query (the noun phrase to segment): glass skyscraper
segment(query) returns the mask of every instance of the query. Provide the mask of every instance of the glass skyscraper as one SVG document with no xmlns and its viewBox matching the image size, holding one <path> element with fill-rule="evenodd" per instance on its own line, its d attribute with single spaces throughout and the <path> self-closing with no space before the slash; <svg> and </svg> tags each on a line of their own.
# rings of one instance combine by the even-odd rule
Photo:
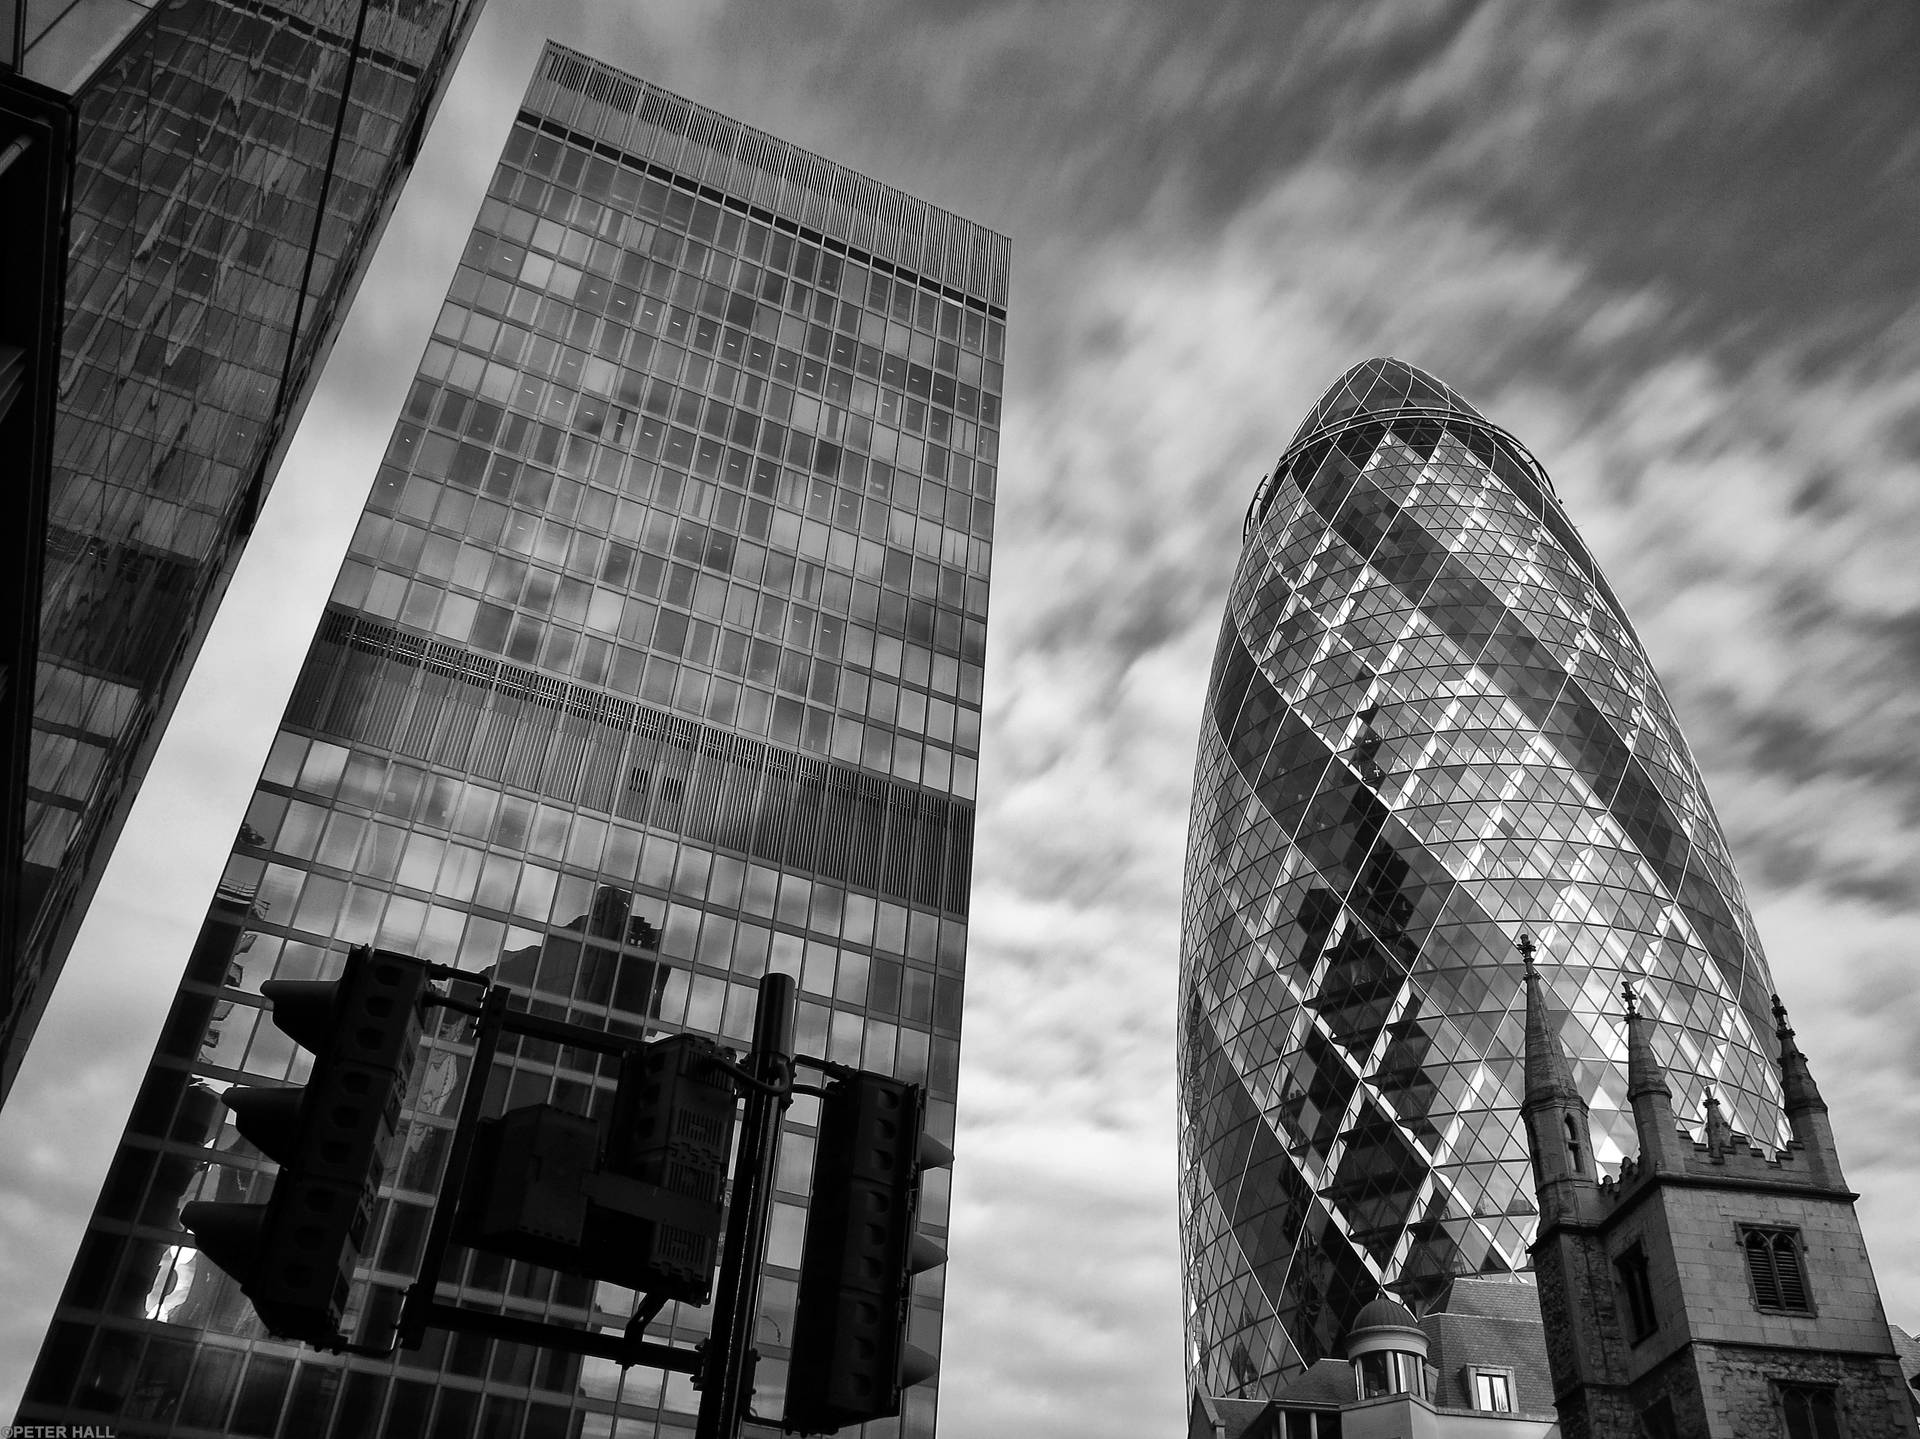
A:
<svg viewBox="0 0 1920 1439">
<path fill-rule="evenodd" d="M 1372 360 L 1342 376 L 1315 407 L 1255 496 L 1213 666 L 1200 739 L 1184 887 L 1179 1065 L 1181 1198 L 1189 1383 L 1212 1394 L 1250 1397 L 1334 1349 L 1359 1309 L 1384 1289 L 1417 1307 L 1451 1275 L 1524 1269 L 1536 1206 L 1518 1106 L 1524 1090 L 1520 934 L 1535 938 L 1603 1164 L 1636 1149 L 1626 1097 L 1618 982 L 1633 979 L 1678 1095 L 1714 1086 L 1738 1126 L 1784 1143 L 1764 958 L 1702 781 L 1639 640 L 1539 466 L 1521 445 L 1438 381 L 1399 361 Z"/>
<path fill-rule="evenodd" d="M 12 573 L 31 565 L 39 622 L 6 633 L 7 703 L 32 695 L 32 717 L 8 710 L 0 922 L 0 1095 L 12 1078 L 306 399 L 478 9 L 476 0 L 196 0 L 70 4 L 17 0 L 0 7 L 0 94 L 31 95 L 74 115 L 71 200 L 8 212 L 8 226 L 39 227 L 52 251 L 64 249 L 65 317 L 59 348 L 9 358 L 51 403 L 50 438 L 37 453 L 11 449 Z M 10 266 L 8 288 L 29 282 Z"/>
<path fill-rule="evenodd" d="M 511 1439 L 691 1432 L 697 1397 L 683 1378 L 446 1333 L 389 1360 L 332 1357 L 268 1339 L 228 1278 L 201 1262 L 176 1220 L 182 1200 L 252 1193 L 270 1168 L 236 1133 L 213 1096 L 231 1083 L 299 1077 L 288 1042 L 263 1015 L 262 980 L 329 974 L 362 941 L 493 974 L 536 1012 L 629 1035 L 694 1031 L 746 1041 L 757 981 L 771 967 L 799 977 L 798 1044 L 807 1053 L 928 1084 L 932 1130 L 952 1141 L 1009 255 L 1005 238 L 559 46 L 543 53 L 272 752 L 31 1384 L 22 1420 L 99 1414 L 125 1436 L 222 1430 L 266 1436 L 473 1435 Z M 374 1339 L 413 1272 L 470 1042 L 457 1024 L 433 1034 L 353 1293 L 349 1322 Z M 803 1095 L 787 1117 L 758 1342 L 760 1411 L 779 1412 L 817 1108 Z M 632 1293 L 457 1250 L 462 1301 L 529 1318 L 619 1331 L 635 1304 Z M 550 1102 L 587 1113 L 608 1102 L 615 1074 L 589 1054 L 523 1041 L 495 1077 L 495 1107 Z M 942 1282 L 929 1274 L 916 1293 L 912 1343 L 939 1352 Z M 931 1434 L 936 1391 L 920 1387 L 874 1436 Z M 673 1305 L 654 1332 L 692 1343 L 707 1311 Z M 943 1234 L 949 1194 L 943 1172 L 928 1176 L 926 1220 Z"/>
</svg>

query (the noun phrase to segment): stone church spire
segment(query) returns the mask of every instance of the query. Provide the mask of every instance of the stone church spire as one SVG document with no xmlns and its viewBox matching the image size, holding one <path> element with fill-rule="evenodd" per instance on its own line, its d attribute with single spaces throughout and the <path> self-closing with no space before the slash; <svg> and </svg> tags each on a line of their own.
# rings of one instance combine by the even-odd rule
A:
<svg viewBox="0 0 1920 1439">
<path fill-rule="evenodd" d="M 1525 1048 L 1526 1104 L 1564 1102 L 1584 1106 L 1573 1080 L 1544 995 L 1543 983 L 1535 962 L 1536 948 L 1530 936 L 1523 933 L 1516 946 L 1523 959 L 1526 997 Z"/>
<path fill-rule="evenodd" d="M 1517 944 L 1525 969 L 1526 1014 L 1525 1029 L 1525 1095 L 1521 1108 L 1528 1134 L 1543 1222 L 1584 1213 L 1591 1205 L 1597 1182 L 1588 1106 L 1576 1086 L 1547 1003 L 1543 981 L 1535 962 L 1535 947 L 1530 936 L 1523 934 Z"/>
<path fill-rule="evenodd" d="M 1640 1152 L 1637 1161 L 1639 1169 L 1671 1174 L 1683 1171 L 1686 1151 L 1678 1131 L 1672 1093 L 1664 1070 L 1652 1050 L 1652 1020 L 1640 1011 L 1638 996 L 1631 982 L 1622 982 L 1627 1040 L 1628 1099 L 1633 1113 Z"/>
<path fill-rule="evenodd" d="M 1845 1187 L 1826 1104 L 1810 1072 L 1806 1057 L 1799 1048 L 1784 1005 L 1776 994 L 1771 1003 L 1781 1049 L 1780 1060 L 1784 1111 L 1795 1141 L 1805 1154 L 1810 1175 L 1835 1188 Z"/>
</svg>

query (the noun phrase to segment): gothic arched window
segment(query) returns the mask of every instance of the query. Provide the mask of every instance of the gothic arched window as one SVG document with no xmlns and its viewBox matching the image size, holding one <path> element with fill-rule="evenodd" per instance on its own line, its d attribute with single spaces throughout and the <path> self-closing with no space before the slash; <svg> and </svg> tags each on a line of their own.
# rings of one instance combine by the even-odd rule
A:
<svg viewBox="0 0 1920 1439">
<path fill-rule="evenodd" d="M 1742 1243 L 1757 1307 L 1792 1312 L 1811 1312 L 1811 1304 L 1801 1257 L 1798 1230 L 1742 1226 Z"/>
</svg>

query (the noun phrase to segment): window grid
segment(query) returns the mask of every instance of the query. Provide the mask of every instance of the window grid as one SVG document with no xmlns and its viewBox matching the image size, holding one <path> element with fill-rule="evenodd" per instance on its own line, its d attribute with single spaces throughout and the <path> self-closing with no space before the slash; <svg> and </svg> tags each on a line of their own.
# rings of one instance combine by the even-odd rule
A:
<svg viewBox="0 0 1920 1439">
<path fill-rule="evenodd" d="M 998 387 L 998 361 L 974 359 L 983 344 L 996 345 L 998 332 L 944 302 L 893 307 L 915 325 L 930 325 L 925 353 L 936 369 L 928 372 L 905 361 L 918 353 L 919 341 L 902 329 L 900 343 L 910 352 L 905 359 L 857 344 L 849 335 L 829 342 L 829 330 L 795 324 L 791 339 L 810 352 L 873 374 L 877 385 L 858 381 L 890 405 L 910 411 L 916 426 L 930 426 L 924 457 L 929 477 L 919 482 L 919 508 L 925 517 L 916 522 L 910 512 L 894 509 L 883 536 L 859 535 L 863 512 L 878 520 L 886 513 L 880 498 L 860 496 L 859 489 L 777 464 L 795 458 L 790 445 L 777 457 L 726 448 L 717 438 L 688 441 L 683 454 L 675 460 L 670 426 L 663 441 L 657 425 L 684 411 L 684 418 L 735 439 L 752 439 L 746 410 L 730 423 L 717 397 L 704 410 L 677 403 L 657 378 L 643 396 L 659 414 L 651 419 L 644 409 L 630 410 L 582 395 L 573 419 L 586 415 L 599 434 L 633 435 L 644 450 L 664 444 L 668 455 L 658 463 L 636 457 L 628 470 L 625 493 L 606 511 L 607 499 L 593 497 L 580 509 L 584 520 L 591 508 L 599 518 L 588 522 L 602 529 L 610 517 L 618 534 L 626 524 L 633 527 L 608 550 L 608 567 L 600 576 L 618 586 L 637 576 L 641 589 L 623 601 L 618 588 L 584 590 L 561 581 L 560 605 L 553 606 L 554 581 L 541 562 L 558 564 L 567 558 L 567 535 L 573 533 L 575 550 L 601 543 L 591 530 L 577 533 L 551 520 L 538 524 L 518 520 L 527 560 L 504 571 L 499 560 L 484 575 L 477 558 L 463 562 L 447 540 L 421 548 L 421 524 L 433 524 L 454 533 L 470 523 L 476 510 L 491 512 L 499 507 L 448 490 L 436 518 L 434 474 L 448 474 L 448 483 L 478 490 L 480 477 L 459 455 L 480 453 L 472 434 L 485 441 L 501 424 L 502 409 L 448 392 L 444 402 L 418 390 L 409 406 L 409 414 L 432 419 L 434 430 L 404 429 L 396 439 L 395 462 L 407 463 L 415 475 L 410 480 L 398 469 L 384 482 L 395 494 L 392 506 L 375 505 L 396 514 L 390 537 L 364 527 L 355 544 L 356 559 L 344 569 L 337 599 L 435 629 L 453 639 L 474 640 L 525 657 L 572 664 L 576 673 L 594 682 L 639 683 L 654 700 L 726 715 L 732 721 L 764 726 L 771 718 L 781 739 L 928 784 L 970 794 L 974 769 L 969 749 L 977 732 L 977 643 L 984 611 L 984 579 L 972 572 L 984 564 L 984 542 L 966 536 L 991 520 L 990 463 L 972 462 L 930 441 L 962 439 L 970 446 L 986 445 L 997 422 L 998 395 L 979 391 L 966 378 L 985 366 L 984 380 Z M 723 547 L 722 529 L 691 523 L 711 515 L 736 535 L 765 539 L 771 519 L 776 539 L 784 526 L 790 537 L 794 520 L 784 518 L 788 506 L 799 520 L 802 553 L 819 554 L 819 561 L 803 560 L 794 580 L 780 579 L 781 590 L 797 582 L 810 598 L 824 575 L 828 608 L 850 614 L 848 622 L 818 612 L 820 656 L 811 665 L 812 674 L 789 665 L 785 683 L 804 693 L 808 711 L 802 715 L 754 683 L 772 678 L 771 674 L 742 676 L 746 684 L 716 677 L 713 682 L 677 674 L 677 658 L 691 639 L 707 652 L 718 637 L 725 664 L 738 674 L 755 627 L 778 626 L 777 610 L 787 607 L 770 568 L 759 600 L 747 586 L 761 584 L 761 544 L 748 544 L 753 571 L 722 589 L 720 578 L 739 542 L 729 538 Z M 869 647 L 877 649 L 872 663 L 878 665 L 892 629 L 907 641 L 909 657 L 930 641 L 937 702 L 920 712 L 927 719 L 925 739 L 897 733 L 890 744 L 887 731 L 897 722 L 861 707 L 880 703 L 866 681 L 879 675 L 849 666 L 837 681 L 830 667 L 845 643 L 856 648 L 844 653 L 853 665 L 864 667 Z M 580 502 L 579 486 L 564 474 L 530 468 L 545 447 L 562 467 L 595 471 L 581 476 L 593 482 L 615 452 L 581 448 L 578 435 L 562 444 L 559 431 L 543 425 L 541 439 L 527 450 L 529 467 L 519 486 L 497 464 L 485 483 L 484 493 L 543 508 L 550 494 L 565 500 L 564 515 L 569 521 Z M 718 343 L 738 356 L 770 367 L 772 378 L 819 384 L 823 376 L 833 399 L 852 396 L 853 372 L 819 368 L 796 351 L 769 345 L 759 351 L 762 358 L 754 361 L 754 342 L 743 331 L 723 331 L 710 322 L 671 307 L 665 313 L 665 332 L 691 335 L 696 345 Z M 508 344 L 516 354 L 526 343 L 526 331 L 475 312 L 473 321 L 461 321 L 452 309 L 442 318 L 441 332 L 485 347 Z M 782 245 L 786 238 L 736 228 L 734 240 L 759 259 L 779 260 L 783 272 L 818 278 L 806 246 Z M 544 233 L 498 208 L 491 215 L 493 223 L 517 234 L 534 235 L 535 245 L 565 251 L 564 231 L 548 224 Z M 712 383 L 711 374 L 727 374 L 728 394 L 745 374 L 748 387 L 759 386 L 764 400 L 764 381 L 724 365 L 718 372 L 695 352 L 704 387 Z M 522 385 L 516 403 L 545 414 L 548 393 L 557 393 L 546 383 Z M 671 528 L 647 521 L 634 499 L 651 500 L 656 515 L 683 510 L 676 540 Z M 495 361 L 485 373 L 500 372 L 498 380 L 486 380 L 481 371 L 468 367 L 473 379 L 507 400 L 510 373 Z M 573 374 L 585 363 L 547 341 L 535 347 Z M 873 485 L 916 483 L 882 462 L 873 460 Z M 780 279 L 790 307 L 805 311 L 805 286 Z M 866 286 L 869 300 L 885 304 L 888 283 L 877 273 Z M 978 496 L 969 502 L 958 488 L 947 494 L 935 472 L 950 483 L 966 479 Z M 703 472 L 724 486 L 739 486 L 740 498 L 721 489 L 716 507 L 712 484 L 699 477 Z M 494 305 L 510 311 L 516 302 L 503 284 L 493 298 Z M 833 450 L 833 464 L 848 465 L 854 458 L 835 443 L 814 456 Z M 953 693 L 958 678 L 960 712 L 949 713 L 955 701 L 938 698 L 938 692 Z M 703 579 L 687 563 L 720 565 Z M 687 464 L 685 454 L 692 454 L 693 471 L 660 468 L 669 463 Z M 812 628 L 817 606 L 795 611 Z M 603 246 L 602 268 L 612 269 L 614 248 Z M 851 306 L 840 302 L 840 324 L 850 324 Z M 484 286 L 467 295 L 459 282 L 454 294 L 478 300 Z M 685 619 L 663 606 L 692 605 Z M 511 416 L 523 429 L 517 445 L 526 445 L 524 422 L 530 416 Z M 465 562 L 465 572 L 445 584 L 446 574 Z M 607 211 L 600 219 L 603 232 L 618 217 Z M 557 332 L 566 327 L 550 314 L 546 327 Z M 654 652 L 642 671 L 640 645 Z M 681 376 L 681 359 L 676 359 L 665 373 Z M 518 601 L 519 618 L 498 603 Z M 930 411 L 917 394 L 927 394 L 937 403 Z M 733 283 L 753 285 L 745 269 Z M 601 332 L 618 339 L 611 319 Z M 779 412 L 791 418 L 789 403 L 782 397 Z M 633 569 L 634 549 L 642 550 L 638 572 Z M 685 222 L 699 228 L 697 208 Z M 633 386 L 632 402 L 642 401 L 640 387 Z M 963 378 L 950 379 L 947 372 L 957 366 Z M 844 289 L 857 287 L 850 278 L 839 281 Z M 410 581 L 423 564 L 429 574 Z M 894 286 L 895 299 L 912 296 Z M 815 703 L 838 708 L 838 717 Z M 776 384 L 778 397 L 793 392 Z M 748 291 L 735 296 L 749 305 Z M 959 568 L 944 568 L 949 562 L 964 562 Z M 894 481 L 885 481 L 883 472 L 895 473 Z M 437 367 L 430 352 L 428 373 Z M 459 351 L 479 364 L 474 352 Z M 424 448 L 412 453 L 423 434 Z M 940 406 L 958 406 L 958 415 Z"/>
<path fill-rule="evenodd" d="M 299 1081 L 305 1061 L 266 1018 L 259 988 L 267 978 L 326 978 L 352 944 L 370 941 L 493 975 L 536 1012 L 637 1037 L 686 1029 L 748 1042 L 757 979 L 776 968 L 798 979 L 797 1049 L 928 1084 L 932 1131 L 952 1136 L 1004 330 L 979 302 L 715 200 L 697 186 L 756 168 L 744 129 L 590 66 L 564 101 L 565 123 L 654 125 L 654 160 L 640 167 L 526 123 L 516 126 L 233 852 L 181 1006 L 131 1125 L 36 1385 L 60 1411 L 116 1412 L 77 1376 L 124 1376 L 118 1412 L 156 1424 L 288 1436 L 486 1432 L 507 1439 L 681 1431 L 698 1400 L 687 1382 L 458 1335 L 384 1362 L 309 1355 L 272 1342 L 173 1221 L 181 1200 L 251 1194 L 272 1171 L 227 1122 L 214 1093 L 231 1082 Z M 348 1328 L 377 1332 L 410 1275 L 472 1046 L 460 1020 L 431 1037 L 354 1287 Z M 816 1106 L 803 1096 L 789 1112 L 763 1310 L 762 1395 L 782 1388 L 792 1303 Z M 463 1285 L 513 1312 L 619 1331 L 635 1297 L 475 1254 L 459 1265 Z M 587 1114 L 607 1102 L 613 1072 L 595 1059 L 524 1039 L 504 1046 L 488 1106 L 552 1103 Z M 822 163 L 801 194 L 785 149 L 759 147 L 815 222 L 892 193 Z M 935 1394 L 921 1388 L 864 1439 L 930 1436 Z M 938 1352 L 942 1285 L 931 1275 L 916 1292 L 912 1341 Z M 704 1336 L 707 1315 L 676 1305 L 656 1325 L 683 1344 Z M 936 1234 L 947 1224 L 949 1189 L 934 1176 L 923 1209 Z M 690 172 L 666 184 L 656 163 L 670 152 Z"/>
</svg>

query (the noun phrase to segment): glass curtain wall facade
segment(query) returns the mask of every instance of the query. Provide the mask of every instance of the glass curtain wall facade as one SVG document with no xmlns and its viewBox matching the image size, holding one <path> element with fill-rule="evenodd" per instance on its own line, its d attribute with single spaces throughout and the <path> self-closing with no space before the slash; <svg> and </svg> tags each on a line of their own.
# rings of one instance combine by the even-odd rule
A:
<svg viewBox="0 0 1920 1439">
<path fill-rule="evenodd" d="M 9 31 L 22 75 L 70 98 L 78 117 L 65 275 L 66 303 L 46 504 L 37 653 L 21 658 L 21 673 L 37 673 L 26 789 L 6 794 L 20 837 L 19 955 L 8 944 L 0 1021 L 0 1094 L 13 1076 L 304 402 L 478 8 L 474 0 L 182 0 L 162 6 L 24 5 Z"/>
<path fill-rule="evenodd" d="M 1199 750 L 1185 879 L 1179 1060 L 1181 1197 L 1189 1381 L 1213 1394 L 1251 1397 L 1336 1348 L 1358 1310 L 1384 1289 L 1417 1306 L 1450 1275 L 1524 1269 L 1535 1213 L 1519 1103 L 1524 1090 L 1520 934 L 1534 936 L 1603 1165 L 1634 1149 L 1617 985 L 1631 977 L 1657 1024 L 1655 1047 L 1682 1095 L 1713 1085 L 1742 1129 L 1784 1143 L 1777 1079 L 1768 1060 L 1770 977 L 1701 779 L 1642 647 L 1536 461 L 1440 382 L 1400 362 L 1376 359 L 1344 375 L 1315 408 L 1255 497 L 1212 671 Z"/>
<path fill-rule="evenodd" d="M 228 1083 L 299 1077 L 286 1041 L 262 1014 L 261 980 L 333 973 L 349 946 L 369 941 L 496 976 L 538 1012 L 633 1036 L 695 1030 L 745 1045 L 758 978 L 772 967 L 798 976 L 801 1050 L 928 1084 L 933 1130 L 952 1141 L 1009 253 L 1006 239 L 569 51 L 550 45 L 539 64 L 237 843 L 223 887 L 45 1347 L 22 1418 L 102 1413 L 126 1436 L 220 1429 L 263 1435 L 584 1436 L 691 1433 L 697 1397 L 683 1378 L 443 1333 L 390 1361 L 330 1357 L 268 1339 L 229 1281 L 198 1259 L 175 1217 L 183 1199 L 250 1192 L 269 1171 L 213 1100 Z M 353 1322 L 377 1334 L 412 1274 L 471 1044 L 457 1026 L 434 1035 L 353 1295 Z M 803 1095 L 787 1117 L 758 1345 L 760 1409 L 778 1412 L 790 1332 L 817 1108 Z M 631 1292 L 456 1250 L 466 1302 L 617 1333 L 635 1304 Z M 550 1101 L 586 1113 L 609 1101 L 615 1072 L 579 1052 L 524 1042 L 495 1077 L 494 1107 Z M 938 1353 L 943 1286 L 927 1275 L 916 1293 L 912 1342 Z M 936 1391 L 922 1387 L 873 1436 L 932 1434 Z M 703 1336 L 707 1311 L 673 1305 L 654 1329 L 686 1343 Z M 944 1233 L 949 1190 L 929 1175 L 925 1217 Z"/>
<path fill-rule="evenodd" d="M 4 1016 L 14 987 L 14 964 L 22 906 L 21 854 L 29 757 L 33 732 L 33 697 L 48 483 L 52 466 L 75 118 L 66 96 L 0 67 L 0 212 L 7 220 L 0 228 L 0 454 L 7 457 L 5 497 L 0 513 L 0 1016 Z"/>
</svg>

